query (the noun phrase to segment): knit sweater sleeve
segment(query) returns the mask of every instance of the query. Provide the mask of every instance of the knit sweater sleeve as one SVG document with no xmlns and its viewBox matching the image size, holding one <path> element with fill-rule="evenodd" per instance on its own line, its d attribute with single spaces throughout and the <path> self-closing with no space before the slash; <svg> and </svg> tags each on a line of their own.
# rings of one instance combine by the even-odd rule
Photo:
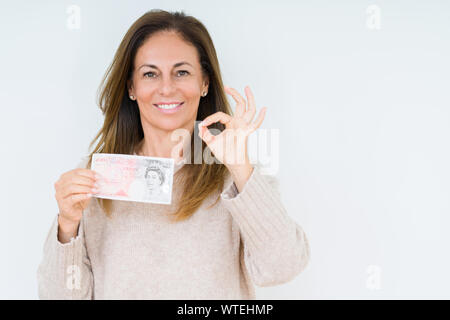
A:
<svg viewBox="0 0 450 320">
<path fill-rule="evenodd" d="M 246 267 L 250 277 L 254 284 L 261 287 L 283 284 L 293 279 L 306 268 L 310 258 L 310 248 L 308 240 L 302 227 L 289 217 L 281 200 L 278 185 L 278 180 L 275 176 L 263 175 L 259 165 L 255 165 L 251 175 L 240 193 L 231 179 L 220 195 L 224 205 L 238 225 L 244 246 L 243 263 Z"/>
<path fill-rule="evenodd" d="M 38 289 L 38 295 L 39 299 L 78 300 L 93 299 L 93 278 L 91 266 L 87 253 L 84 234 L 85 230 L 85 212 L 83 212 L 83 216 L 80 222 L 77 236 L 73 238 L 67 243 L 61 243 L 58 239 L 58 215 L 56 215 L 51 226 L 44 244 L 43 257 L 37 271 Z M 77 167 L 80 168 L 86 163 L 82 161 Z"/>
<path fill-rule="evenodd" d="M 63 244 L 59 242 L 57 237 L 58 229 L 58 214 L 54 220 L 47 237 L 44 246 L 43 258 L 37 272 L 38 284 L 38 293 L 39 299 L 78 300 L 87 300 L 92 299 L 93 283 L 93 277 L 90 262 L 86 252 L 84 237 L 84 225 L 83 218 L 81 219 L 77 237 L 70 240 L 70 242 Z"/>
</svg>

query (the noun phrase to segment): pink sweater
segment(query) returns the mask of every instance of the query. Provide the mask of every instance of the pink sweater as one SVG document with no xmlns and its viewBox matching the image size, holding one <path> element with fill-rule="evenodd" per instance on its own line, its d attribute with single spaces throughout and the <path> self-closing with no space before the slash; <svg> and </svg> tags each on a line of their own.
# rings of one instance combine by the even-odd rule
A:
<svg viewBox="0 0 450 320">
<path fill-rule="evenodd" d="M 281 201 L 276 177 L 262 174 L 259 166 L 254 166 L 253 172 L 240 194 L 229 174 L 219 202 L 213 208 L 205 209 L 218 196 L 208 198 L 194 215 L 182 222 L 170 224 L 167 215 L 168 209 L 174 209 L 173 205 L 167 205 L 113 200 L 112 220 L 106 217 L 95 199 L 91 200 L 82 217 L 77 237 L 64 245 L 57 240 L 58 223 L 56 215 L 45 242 L 42 260 L 37 271 L 39 299 L 255 299 L 254 285 L 262 287 L 282 284 L 291 280 L 304 270 L 310 258 L 310 248 L 303 228 L 289 217 Z M 176 182 L 181 164 L 175 166 L 172 204 L 181 196 L 181 185 Z M 77 167 L 85 167 L 88 160 L 86 156 Z"/>
</svg>

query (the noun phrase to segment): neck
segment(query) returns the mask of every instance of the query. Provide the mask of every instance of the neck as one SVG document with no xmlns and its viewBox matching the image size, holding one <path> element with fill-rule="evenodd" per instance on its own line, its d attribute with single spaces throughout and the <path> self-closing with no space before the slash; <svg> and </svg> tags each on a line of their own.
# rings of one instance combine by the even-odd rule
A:
<svg viewBox="0 0 450 320">
<path fill-rule="evenodd" d="M 172 141 L 172 138 L 173 131 L 168 131 L 155 128 L 150 128 L 144 129 L 144 137 L 136 147 L 136 154 L 142 156 L 168 158 L 172 158 L 178 161 L 183 158 L 183 148 L 187 148 L 190 142 L 190 138 L 193 132 L 193 128 L 184 128 L 187 132 L 191 132 L 189 136 L 174 133 L 173 138 L 176 141 Z"/>
</svg>

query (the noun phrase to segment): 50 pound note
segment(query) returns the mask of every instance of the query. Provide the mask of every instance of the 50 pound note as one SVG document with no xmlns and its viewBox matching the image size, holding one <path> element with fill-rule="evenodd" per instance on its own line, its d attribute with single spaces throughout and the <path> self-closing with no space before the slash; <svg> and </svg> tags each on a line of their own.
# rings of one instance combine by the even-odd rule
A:
<svg viewBox="0 0 450 320">
<path fill-rule="evenodd" d="M 91 169 L 97 172 L 101 177 L 98 182 L 99 186 L 99 192 L 93 195 L 93 197 L 117 200 L 133 201 L 164 204 L 171 204 L 172 198 L 172 189 L 174 170 L 174 159 L 170 158 L 147 157 L 134 155 L 95 153 L 93 156 Z"/>
</svg>

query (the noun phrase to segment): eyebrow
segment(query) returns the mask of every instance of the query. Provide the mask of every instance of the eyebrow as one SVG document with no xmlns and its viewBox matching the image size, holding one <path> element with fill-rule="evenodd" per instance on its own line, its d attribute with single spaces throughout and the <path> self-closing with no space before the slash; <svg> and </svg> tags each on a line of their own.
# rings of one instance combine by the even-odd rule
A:
<svg viewBox="0 0 450 320">
<path fill-rule="evenodd" d="M 175 63 L 173 67 L 175 68 L 185 64 L 190 65 L 192 67 L 193 67 L 190 63 L 183 61 L 181 62 Z M 155 65 L 151 64 L 143 64 L 145 65 L 141 65 L 138 69 L 140 69 L 145 66 L 157 69 L 159 68 Z"/>
</svg>

